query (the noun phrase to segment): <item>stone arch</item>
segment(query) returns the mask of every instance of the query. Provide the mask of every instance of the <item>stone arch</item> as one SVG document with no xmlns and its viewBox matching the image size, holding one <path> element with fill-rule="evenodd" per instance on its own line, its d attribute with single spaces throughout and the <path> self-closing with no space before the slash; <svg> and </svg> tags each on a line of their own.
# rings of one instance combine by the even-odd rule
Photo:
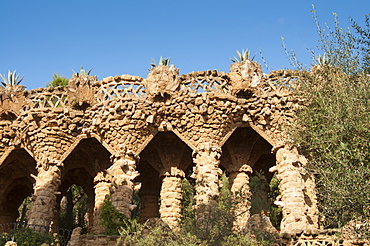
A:
<svg viewBox="0 0 370 246">
<path fill-rule="evenodd" d="M 11 122 L 17 119 L 18 116 L 17 113 L 11 110 L 4 110 L 0 112 L 0 119 L 3 120 L 11 121 Z"/>
<path fill-rule="evenodd" d="M 105 172 L 112 164 L 110 160 L 111 154 L 96 138 L 85 138 L 79 140 L 67 157 L 63 160 L 63 169 L 61 177 L 61 184 L 59 187 L 59 193 L 57 197 L 57 213 L 54 214 L 55 223 L 58 223 L 58 215 L 62 198 L 67 195 L 68 189 L 73 185 L 81 186 L 83 193 L 87 195 L 88 209 L 86 218 L 88 222 L 88 230 L 91 231 L 94 224 L 94 213 L 99 213 L 100 205 L 97 205 L 96 196 L 96 191 L 94 188 L 94 178 L 101 172 Z M 66 227 L 72 226 L 70 225 Z"/>
<path fill-rule="evenodd" d="M 243 196 L 236 208 L 235 214 L 241 214 L 236 217 L 236 221 L 234 223 L 234 228 L 237 230 L 241 230 L 250 218 L 251 206 L 250 199 L 252 195 L 249 185 L 251 175 L 257 171 L 262 170 L 264 175 L 269 182 L 272 176 L 269 172 L 269 168 L 275 165 L 275 158 L 273 154 L 271 154 L 272 146 L 269 142 L 251 127 L 245 126 L 247 127 L 236 127 L 222 147 L 221 166 L 225 171 L 229 178 L 230 186 L 231 191 L 236 192 Z"/>
<path fill-rule="evenodd" d="M 182 180 L 193 166 L 192 155 L 192 149 L 185 143 L 173 132 L 168 131 L 166 132 L 159 132 L 143 150 L 140 154 L 140 161 L 138 164 L 138 168 L 140 175 L 137 180 L 141 182 L 141 189 L 139 193 L 141 196 L 141 207 L 146 217 L 141 220 L 159 216 L 171 227 L 176 228 L 181 218 L 182 184 Z M 156 207 L 154 203 L 158 203 L 158 197 L 161 201 L 160 207 Z M 149 207 L 151 210 L 149 214 Z"/>
<path fill-rule="evenodd" d="M 13 149 L 7 156 L 1 164 L 0 169 L 0 224 L 7 223 L 14 223 L 20 215 L 18 211 L 19 207 L 26 198 L 32 196 L 33 190 L 33 185 L 35 182 L 34 178 L 37 173 L 36 168 L 36 162 L 25 149 Z M 25 214 L 23 214 L 24 220 Z"/>
</svg>

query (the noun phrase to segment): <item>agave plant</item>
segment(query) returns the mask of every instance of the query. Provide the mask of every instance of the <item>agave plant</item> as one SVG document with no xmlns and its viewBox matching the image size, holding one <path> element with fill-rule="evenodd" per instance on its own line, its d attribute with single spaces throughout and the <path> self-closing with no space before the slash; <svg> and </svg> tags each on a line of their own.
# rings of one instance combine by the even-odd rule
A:
<svg viewBox="0 0 370 246">
<path fill-rule="evenodd" d="M 76 72 L 72 69 L 74 75 L 78 76 L 76 77 L 81 77 L 85 75 L 90 75 L 90 74 L 92 70 L 93 69 L 88 70 L 88 72 L 86 72 L 84 68 L 82 67 L 84 66 L 81 66 L 79 72 Z"/>
<path fill-rule="evenodd" d="M 322 55 L 316 55 L 315 58 L 315 65 L 329 65 L 331 63 L 330 60 L 329 56 L 325 53 Z"/>
<path fill-rule="evenodd" d="M 0 74 L 0 79 L 2 80 L 1 82 L 2 86 L 7 87 L 13 87 L 20 84 L 24 77 L 23 75 L 20 79 L 19 77 L 20 75 L 16 73 L 16 70 L 15 70 L 12 72 L 8 71 L 8 75 L 7 77 L 4 75 Z"/>
<path fill-rule="evenodd" d="M 152 63 L 151 64 L 152 68 L 158 66 L 163 65 L 165 66 L 169 66 L 170 64 L 170 57 L 163 59 L 161 55 L 158 63 L 158 65 L 156 63 L 154 59 L 152 59 Z"/>
<path fill-rule="evenodd" d="M 244 61 L 248 59 L 252 60 L 254 60 L 255 56 L 255 55 L 250 59 L 250 51 L 248 49 L 244 50 L 243 48 L 242 52 L 240 52 L 237 50 L 236 49 L 237 56 L 238 57 L 234 56 L 234 59 L 230 58 L 231 61 L 235 63 L 236 62 L 238 62 L 239 63 Z"/>
</svg>

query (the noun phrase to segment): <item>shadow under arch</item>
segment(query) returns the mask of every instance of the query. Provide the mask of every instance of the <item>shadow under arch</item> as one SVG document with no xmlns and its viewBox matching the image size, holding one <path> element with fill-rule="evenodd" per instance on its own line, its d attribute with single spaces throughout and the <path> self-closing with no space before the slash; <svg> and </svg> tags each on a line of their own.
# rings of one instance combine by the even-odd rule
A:
<svg viewBox="0 0 370 246">
<path fill-rule="evenodd" d="M 66 207 L 66 220 L 63 226 L 69 229 L 79 226 L 85 226 L 88 232 L 92 229 L 93 216 L 95 196 L 94 183 L 94 178 L 100 171 L 104 171 L 109 168 L 112 164 L 110 160 L 111 153 L 95 138 L 83 138 L 85 139 L 80 139 L 68 156 L 64 160 L 61 183 L 57 197 L 57 213 L 54 214 L 53 224 L 59 224 L 60 222 L 59 212 L 61 208 L 61 200 Z M 81 225 L 77 219 L 74 213 L 74 207 L 76 201 L 71 200 L 71 189 L 72 185 L 80 187 L 77 191 L 80 194 L 74 194 L 76 199 L 84 195 L 86 196 L 84 202 L 86 202 L 83 219 L 84 225 Z"/>
<path fill-rule="evenodd" d="M 147 145 L 140 154 L 140 160 L 137 166 L 140 175 L 136 180 L 141 183 L 141 187 L 139 191 L 140 201 L 140 221 L 145 222 L 147 219 L 160 217 L 164 220 L 171 226 L 172 220 L 171 214 L 180 218 L 179 209 L 181 214 L 181 182 L 184 177 L 191 173 L 193 165 L 192 154 L 192 149 L 172 131 L 167 131 L 163 132 L 158 132 Z M 168 192 L 175 192 L 180 200 L 176 198 L 171 201 L 173 202 L 166 201 Z M 160 199 L 162 205 L 157 205 Z M 173 182 L 172 185 L 168 182 Z"/>
<path fill-rule="evenodd" d="M 25 149 L 13 149 L 6 157 L 0 166 L 0 224 L 7 223 L 14 223 L 19 218 L 26 221 L 26 209 L 22 210 L 21 215 L 18 210 L 25 199 L 29 199 L 28 197 L 32 196 L 33 192 L 33 185 L 35 181 L 34 177 L 37 175 L 36 162 Z"/>
</svg>

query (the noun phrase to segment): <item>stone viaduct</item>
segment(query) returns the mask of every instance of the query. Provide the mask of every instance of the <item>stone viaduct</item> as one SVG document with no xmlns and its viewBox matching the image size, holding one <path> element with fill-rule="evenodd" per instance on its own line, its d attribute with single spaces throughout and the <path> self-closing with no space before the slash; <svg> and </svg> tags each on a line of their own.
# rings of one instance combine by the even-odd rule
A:
<svg viewBox="0 0 370 246">
<path fill-rule="evenodd" d="M 279 180 L 280 195 L 275 203 L 282 207 L 281 232 L 318 229 L 317 206 L 314 179 L 305 171 L 306 159 L 287 143 L 283 127 L 289 123 L 301 101 L 291 95 L 289 84 L 298 80 L 291 71 L 274 71 L 267 75 L 262 73 L 260 65 L 248 60 L 241 63 L 232 64 L 229 73 L 208 70 L 179 75 L 179 70 L 172 66 L 158 66 L 151 69 L 146 79 L 137 76 L 125 75 L 105 78 L 99 81 L 95 76 L 73 76 L 66 88 L 41 88 L 28 91 L 20 86 L 0 89 L 0 223 L 15 222 L 18 216 L 18 208 L 26 197 L 31 196 L 32 205 L 28 215 L 28 223 L 40 225 L 57 224 L 59 205 L 62 197 L 72 184 L 80 185 L 88 196 L 89 206 L 89 231 L 96 233 L 101 232 L 100 219 L 101 207 L 106 196 L 110 195 L 112 203 L 117 210 L 131 217 L 133 190 L 138 186 L 141 200 L 140 212 L 141 220 L 160 216 L 171 228 L 177 227 L 181 218 L 182 180 L 185 176 L 195 179 L 195 201 L 197 205 L 215 203 L 219 197 L 220 175 L 225 172 L 229 179 L 232 191 L 242 192 L 248 198 L 240 202 L 237 209 L 242 211 L 235 221 L 235 229 L 240 230 L 250 217 L 250 200 L 249 179 L 253 172 L 261 170 L 269 181 L 275 171 Z"/>
</svg>

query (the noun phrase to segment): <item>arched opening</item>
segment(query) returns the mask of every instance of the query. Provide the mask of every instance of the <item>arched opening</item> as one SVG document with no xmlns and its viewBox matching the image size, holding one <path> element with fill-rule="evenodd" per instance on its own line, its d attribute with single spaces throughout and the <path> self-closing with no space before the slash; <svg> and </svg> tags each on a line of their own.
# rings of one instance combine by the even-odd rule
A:
<svg viewBox="0 0 370 246">
<path fill-rule="evenodd" d="M 111 166 L 110 153 L 99 141 L 94 138 L 87 139 L 82 139 L 64 161 L 64 168 L 62 174 L 62 180 L 57 197 L 57 206 L 53 221 L 54 224 L 64 228 L 71 229 L 78 227 L 82 227 L 84 232 L 90 231 L 92 227 L 95 196 L 94 185 L 94 178 L 99 172 L 107 169 Z"/>
<path fill-rule="evenodd" d="M 273 203 L 274 198 L 271 196 L 276 196 L 277 180 L 273 179 L 274 175 L 268 169 L 275 165 L 276 161 L 275 155 L 271 154 L 272 145 L 268 142 L 250 127 L 241 127 L 236 129 L 225 143 L 222 148 L 221 166 L 225 171 L 229 178 L 230 185 L 232 191 L 242 193 L 239 191 L 244 190 L 244 197 L 240 203 L 237 213 L 242 214 L 236 223 L 239 230 L 243 228 L 251 216 L 255 214 L 262 214 L 271 217 L 275 227 L 281 223 L 281 216 L 271 213 L 279 213 L 279 211 Z"/>
<path fill-rule="evenodd" d="M 26 213 L 27 211 L 29 202 L 33 192 L 33 184 L 35 181 L 31 175 L 37 175 L 36 166 L 36 161 L 30 156 L 26 150 L 22 149 L 16 149 L 11 152 L 0 166 L 0 224 L 9 223 L 14 223 L 18 220 L 22 220 L 24 223 L 27 219 Z"/>
<path fill-rule="evenodd" d="M 0 115 L 0 119 L 5 120 L 11 122 L 13 122 L 15 119 L 16 121 L 17 115 L 10 111 L 3 111 Z"/>
<path fill-rule="evenodd" d="M 144 221 L 150 218 L 161 218 L 171 227 L 175 228 L 182 216 L 182 182 L 183 178 L 189 175 L 193 166 L 192 151 L 181 139 L 172 132 L 159 132 L 145 148 L 140 155 L 140 161 L 138 164 L 138 168 L 140 175 L 137 180 L 142 183 L 139 194 L 141 200 L 140 207 L 140 220 Z"/>
</svg>

